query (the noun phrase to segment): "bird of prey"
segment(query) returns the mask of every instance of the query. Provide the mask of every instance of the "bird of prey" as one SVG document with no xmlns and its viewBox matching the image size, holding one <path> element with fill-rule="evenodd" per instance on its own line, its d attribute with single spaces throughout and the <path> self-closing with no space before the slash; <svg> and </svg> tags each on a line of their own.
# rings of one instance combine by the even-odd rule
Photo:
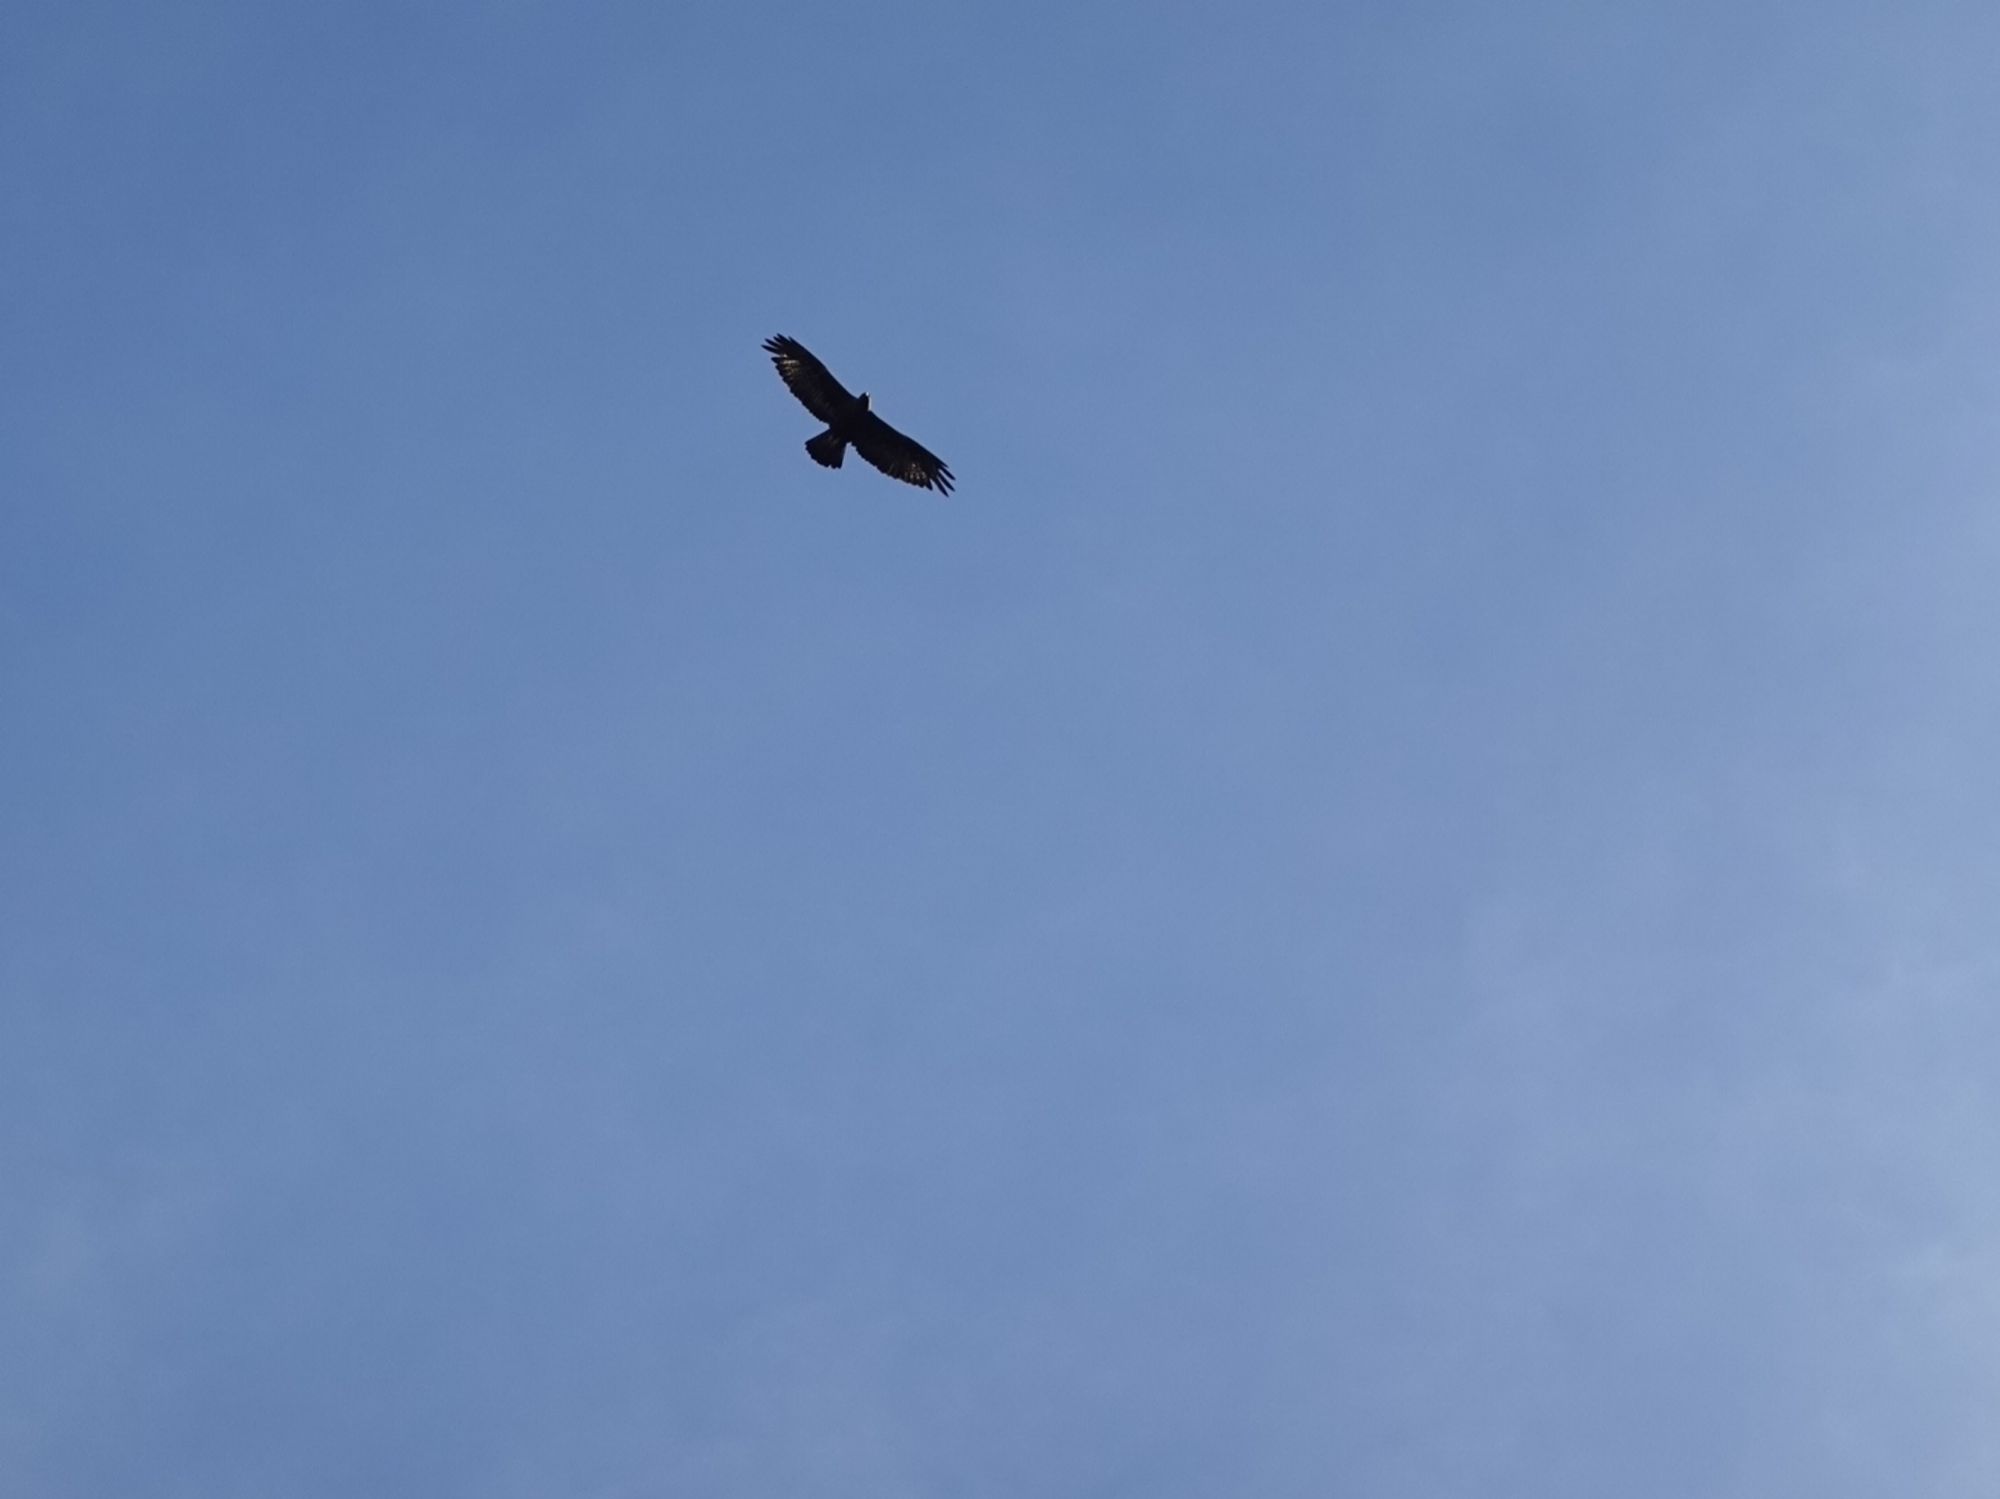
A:
<svg viewBox="0 0 2000 1499">
<path fill-rule="evenodd" d="M 805 442 L 806 451 L 819 465 L 839 469 L 847 446 L 852 445 L 858 455 L 885 474 L 916 486 L 949 495 L 955 481 L 947 464 L 873 413 L 867 394 L 854 395 L 842 386 L 819 360 L 797 341 L 782 335 L 767 339 L 762 346 L 790 391 L 815 417 L 827 424 L 827 430 Z"/>
</svg>

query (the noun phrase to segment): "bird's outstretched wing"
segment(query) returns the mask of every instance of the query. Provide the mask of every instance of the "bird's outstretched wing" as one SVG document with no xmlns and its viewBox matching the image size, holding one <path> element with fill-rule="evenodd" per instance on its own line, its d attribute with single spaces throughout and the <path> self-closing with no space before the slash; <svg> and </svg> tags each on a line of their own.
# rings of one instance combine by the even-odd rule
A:
<svg viewBox="0 0 2000 1499">
<path fill-rule="evenodd" d="M 858 455 L 885 474 L 916 486 L 949 495 L 955 481 L 948 466 L 924 447 L 889 425 L 871 412 L 861 418 L 850 432 L 849 439 Z"/>
<path fill-rule="evenodd" d="M 830 423 L 853 407 L 855 397 L 838 382 L 821 362 L 796 340 L 781 335 L 767 339 L 762 346 L 771 356 L 776 370 L 795 397 L 819 420 Z"/>
</svg>

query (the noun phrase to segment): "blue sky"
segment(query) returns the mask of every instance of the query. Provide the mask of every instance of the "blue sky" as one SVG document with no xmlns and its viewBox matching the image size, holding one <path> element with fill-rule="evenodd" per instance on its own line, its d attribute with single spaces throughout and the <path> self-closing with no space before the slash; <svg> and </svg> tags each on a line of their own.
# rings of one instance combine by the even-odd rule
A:
<svg viewBox="0 0 2000 1499">
<path fill-rule="evenodd" d="M 1207 1496 L 1970 1496 L 2000 1492 L 2000 936 L 1996 299 L 1997 17 L 1966 4 L 563 6 L 13 5 L 0 37 L 0 1490 L 32 1496 Z M 757 348 L 773 332 L 798 336 L 958 472 L 950 501 L 805 458 L 812 427 Z"/>
</svg>

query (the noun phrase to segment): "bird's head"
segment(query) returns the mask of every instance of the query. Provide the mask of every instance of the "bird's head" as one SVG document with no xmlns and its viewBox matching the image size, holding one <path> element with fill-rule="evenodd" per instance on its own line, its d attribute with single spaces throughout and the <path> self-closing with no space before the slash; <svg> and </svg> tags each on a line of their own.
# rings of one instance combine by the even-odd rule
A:
<svg viewBox="0 0 2000 1499">
<path fill-rule="evenodd" d="M 870 399 L 868 393 L 862 391 L 857 398 L 857 409 L 861 411 L 868 411 L 870 408 Z"/>
</svg>

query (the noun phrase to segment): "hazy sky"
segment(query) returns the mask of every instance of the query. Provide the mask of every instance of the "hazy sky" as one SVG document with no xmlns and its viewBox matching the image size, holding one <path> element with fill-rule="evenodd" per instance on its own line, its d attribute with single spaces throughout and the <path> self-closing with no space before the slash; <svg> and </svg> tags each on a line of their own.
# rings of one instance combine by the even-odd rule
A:
<svg viewBox="0 0 2000 1499">
<path fill-rule="evenodd" d="M 2000 1494 L 2000 102 L 2000 10 L 1974 3 L 832 4 L 15 4 L 0 30 L 0 1491 L 29 1499 L 1025 1499 L 1876 1499 Z M 949 501 L 804 455 L 813 427 L 757 346 L 795 335 L 958 473 Z"/>
</svg>

